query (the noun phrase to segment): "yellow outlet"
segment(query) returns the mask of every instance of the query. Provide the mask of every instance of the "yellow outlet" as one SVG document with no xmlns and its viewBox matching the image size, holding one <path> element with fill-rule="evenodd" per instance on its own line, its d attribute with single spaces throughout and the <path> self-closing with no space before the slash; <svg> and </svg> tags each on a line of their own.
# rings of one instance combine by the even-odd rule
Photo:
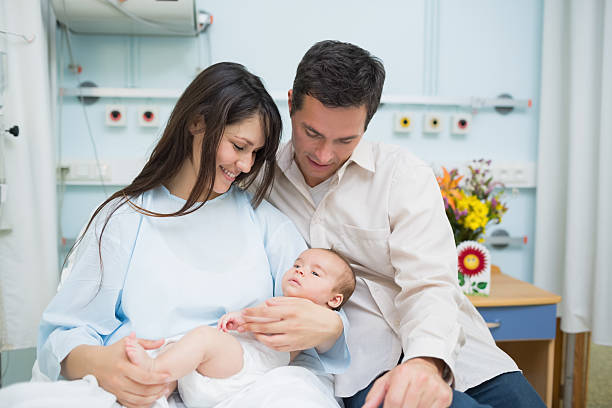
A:
<svg viewBox="0 0 612 408">
<path fill-rule="evenodd" d="M 443 129 L 443 119 L 441 115 L 436 113 L 429 113 L 425 115 L 424 120 L 423 131 L 426 133 L 440 133 Z"/>
<path fill-rule="evenodd" d="M 394 131 L 398 133 L 408 133 L 412 131 L 414 122 L 412 114 L 405 112 L 397 112 L 394 117 Z"/>
</svg>

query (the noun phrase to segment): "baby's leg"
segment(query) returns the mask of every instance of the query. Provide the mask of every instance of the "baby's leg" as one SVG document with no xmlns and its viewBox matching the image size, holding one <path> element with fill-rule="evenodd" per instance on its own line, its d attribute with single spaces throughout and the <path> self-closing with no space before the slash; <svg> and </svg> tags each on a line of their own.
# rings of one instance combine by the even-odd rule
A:
<svg viewBox="0 0 612 408">
<path fill-rule="evenodd" d="M 195 370 L 208 377 L 215 378 L 227 378 L 239 372 L 243 365 L 243 353 L 242 346 L 232 335 L 220 331 L 210 326 L 201 326 L 190 331 L 177 342 L 171 345 L 160 353 L 156 359 L 152 359 L 136 341 L 126 339 L 126 351 L 130 360 L 135 364 L 151 370 L 164 371 L 170 373 L 171 379 L 178 379 Z M 137 347 L 133 346 L 135 342 Z"/>
</svg>

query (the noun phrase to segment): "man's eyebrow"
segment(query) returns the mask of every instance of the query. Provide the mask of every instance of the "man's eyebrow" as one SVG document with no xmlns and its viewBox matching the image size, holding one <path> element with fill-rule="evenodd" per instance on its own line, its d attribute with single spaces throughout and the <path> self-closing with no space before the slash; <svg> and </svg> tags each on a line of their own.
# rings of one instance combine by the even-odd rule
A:
<svg viewBox="0 0 612 408">
<path fill-rule="evenodd" d="M 303 127 L 309 131 L 316 134 L 317 135 L 323 137 L 325 137 L 325 135 L 308 125 L 304 123 L 303 122 Z M 348 136 L 337 139 L 337 140 L 342 141 L 350 141 L 355 139 L 359 137 L 359 135 L 350 135 L 352 136 Z"/>
<path fill-rule="evenodd" d="M 358 137 L 360 136 L 356 135 L 351 135 L 353 136 L 349 136 L 342 138 L 341 138 L 337 140 L 344 141 L 348 141 L 353 140 Z"/>
<path fill-rule="evenodd" d="M 303 122 L 303 127 L 313 133 L 314 133 L 319 136 L 324 137 L 326 136 L 324 135 L 320 132 L 308 125 L 304 123 Z"/>
</svg>

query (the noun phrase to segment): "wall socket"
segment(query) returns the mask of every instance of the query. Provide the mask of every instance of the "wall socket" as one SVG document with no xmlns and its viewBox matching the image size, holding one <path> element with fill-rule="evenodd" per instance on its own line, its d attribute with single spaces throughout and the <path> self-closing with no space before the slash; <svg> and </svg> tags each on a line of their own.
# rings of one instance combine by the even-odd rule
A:
<svg viewBox="0 0 612 408">
<path fill-rule="evenodd" d="M 491 169 L 494 180 L 504 183 L 508 187 L 520 187 L 527 188 L 536 186 L 536 167 L 534 162 L 499 162 L 497 163 L 493 163 Z"/>
<path fill-rule="evenodd" d="M 536 187 L 536 166 L 535 162 L 526 162 L 520 161 L 508 162 L 504 162 L 493 160 L 490 169 L 493 180 L 503 183 L 506 188 L 532 188 Z M 441 174 L 443 165 L 447 170 L 458 169 L 461 174 L 465 175 L 469 174 L 468 166 L 472 162 L 457 162 L 447 161 L 443 163 L 430 163 L 433 169 Z"/>
<path fill-rule="evenodd" d="M 111 180 L 111 170 L 108 164 L 104 163 L 100 163 L 99 169 L 96 161 L 75 161 L 62 164 L 63 165 L 58 166 L 58 177 L 61 177 L 62 173 L 64 174 L 64 180 L 67 182 L 100 182 L 100 178 L 106 182 Z"/>
</svg>

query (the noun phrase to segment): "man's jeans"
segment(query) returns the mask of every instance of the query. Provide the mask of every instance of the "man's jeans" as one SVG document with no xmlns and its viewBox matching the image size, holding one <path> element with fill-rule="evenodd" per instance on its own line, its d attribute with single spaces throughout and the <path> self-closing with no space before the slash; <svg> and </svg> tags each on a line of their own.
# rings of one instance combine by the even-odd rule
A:
<svg viewBox="0 0 612 408">
<path fill-rule="evenodd" d="M 453 390 L 453 400 L 450 408 L 534 408 L 545 407 L 545 404 L 520 371 L 502 374 L 475 387 L 469 389 L 464 392 Z M 361 408 L 365 401 L 366 396 L 373 384 L 372 382 L 366 389 L 360 391 L 350 398 L 344 398 L 344 403 L 346 408 Z"/>
</svg>

